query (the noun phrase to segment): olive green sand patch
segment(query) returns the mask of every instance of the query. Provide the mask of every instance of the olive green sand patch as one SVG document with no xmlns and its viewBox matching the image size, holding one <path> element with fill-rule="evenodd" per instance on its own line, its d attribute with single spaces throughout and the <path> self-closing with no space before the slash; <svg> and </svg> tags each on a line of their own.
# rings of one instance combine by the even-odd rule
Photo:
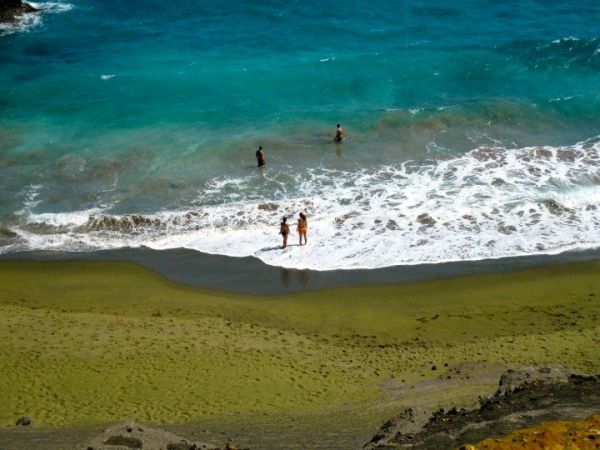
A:
<svg viewBox="0 0 600 450">
<path fill-rule="evenodd" d="M 342 411 L 359 410 L 368 415 L 373 426 L 402 405 L 440 402 L 436 391 L 420 392 L 418 382 L 446 378 L 452 368 L 462 364 L 510 366 L 559 363 L 584 372 L 600 372 L 600 262 L 545 267 L 512 273 L 459 278 L 393 286 L 362 286 L 282 296 L 249 296 L 200 290 L 176 285 L 150 271 L 130 263 L 84 262 L 1 262 L 0 273 L 0 425 L 14 425 L 15 419 L 27 413 L 37 425 L 73 425 L 127 420 L 180 423 L 236 417 L 256 417 L 277 414 L 338 414 Z M 444 395 L 452 401 L 468 401 L 492 385 L 453 371 L 453 388 Z"/>
</svg>

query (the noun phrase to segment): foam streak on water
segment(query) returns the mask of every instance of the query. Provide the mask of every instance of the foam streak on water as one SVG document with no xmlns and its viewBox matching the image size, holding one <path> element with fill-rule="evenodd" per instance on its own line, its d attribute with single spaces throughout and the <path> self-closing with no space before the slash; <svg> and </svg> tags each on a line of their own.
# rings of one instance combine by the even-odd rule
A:
<svg viewBox="0 0 600 450">
<path fill-rule="evenodd" d="M 373 268 L 393 265 L 430 263 L 552 253 L 600 246 L 600 142 L 596 139 L 565 147 L 530 147 L 518 149 L 478 148 L 461 156 L 443 160 L 413 161 L 355 171 L 340 171 L 321 168 L 294 175 L 294 192 L 280 192 L 262 200 L 234 200 L 216 205 L 206 200 L 226 191 L 231 199 L 255 197 L 250 194 L 261 189 L 255 175 L 243 178 L 212 180 L 213 193 L 202 191 L 194 208 L 144 215 L 112 215 L 99 209 L 55 214 L 34 214 L 26 209 L 20 211 L 21 223 L 16 229 L 20 242 L 2 250 L 31 249 L 58 249 L 75 250 L 146 246 L 157 249 L 184 248 L 233 256 L 254 256 L 271 265 L 322 270 L 346 268 Z M 279 250 L 278 221 L 282 215 L 295 215 L 305 210 L 309 217 L 309 243 L 306 247 L 292 246 L 285 250 Z M 295 245 L 298 237 L 293 231 L 289 241 Z"/>
</svg>

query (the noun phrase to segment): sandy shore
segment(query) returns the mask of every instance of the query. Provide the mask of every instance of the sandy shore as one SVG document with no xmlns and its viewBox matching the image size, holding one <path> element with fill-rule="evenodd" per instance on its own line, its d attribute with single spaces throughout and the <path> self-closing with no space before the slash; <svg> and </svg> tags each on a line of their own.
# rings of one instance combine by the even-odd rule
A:
<svg viewBox="0 0 600 450">
<path fill-rule="evenodd" d="M 88 252 L 38 251 L 28 251 L 0 255 L 0 261 L 123 261 L 137 263 L 158 273 L 173 282 L 213 290 L 262 295 L 276 295 L 366 284 L 394 284 L 445 279 L 459 276 L 501 273 L 553 264 L 600 260 L 600 250 L 573 251 L 552 255 L 540 255 L 471 261 L 384 267 L 376 269 L 361 269 L 322 271 L 289 269 L 268 265 L 256 258 L 250 257 L 237 258 L 203 253 L 186 249 L 156 250 L 142 247 Z"/>
<path fill-rule="evenodd" d="M 277 447 L 282 431 L 284 446 L 342 448 L 360 448 L 388 417 L 409 406 L 470 406 L 479 396 L 494 390 L 500 373 L 510 366 L 561 364 L 584 373 L 600 373 L 600 261 L 551 265 L 499 274 L 483 274 L 395 285 L 367 285 L 274 296 L 236 294 L 181 286 L 133 263 L 88 261 L 54 262 L 13 261 L 0 263 L 0 442 L 0 448 L 75 448 L 89 433 L 96 434 L 104 424 L 129 420 L 166 425 L 178 434 L 220 444 L 229 436 L 253 448 Z M 65 441 L 68 432 L 37 446 L 35 436 L 52 436 L 57 427 L 69 427 L 71 439 Z M 26 414 L 33 419 L 32 429 L 14 428 L 15 419 Z"/>
</svg>

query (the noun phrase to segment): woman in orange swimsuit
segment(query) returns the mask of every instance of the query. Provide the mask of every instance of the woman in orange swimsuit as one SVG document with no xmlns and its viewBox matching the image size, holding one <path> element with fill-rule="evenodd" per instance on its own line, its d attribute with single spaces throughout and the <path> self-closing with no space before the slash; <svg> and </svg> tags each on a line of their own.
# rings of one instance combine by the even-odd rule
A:
<svg viewBox="0 0 600 450">
<path fill-rule="evenodd" d="M 308 225 L 306 215 L 302 213 L 299 214 L 300 218 L 298 220 L 297 228 L 299 235 L 299 245 L 302 245 L 302 241 L 304 237 L 304 244 L 308 243 L 307 242 L 307 235 Z"/>
</svg>

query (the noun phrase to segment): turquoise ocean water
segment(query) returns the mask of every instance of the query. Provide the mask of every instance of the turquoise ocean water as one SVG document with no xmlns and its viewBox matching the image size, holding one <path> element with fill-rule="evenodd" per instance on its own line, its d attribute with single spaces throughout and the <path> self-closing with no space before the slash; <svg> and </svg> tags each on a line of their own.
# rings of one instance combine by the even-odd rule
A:
<svg viewBox="0 0 600 450">
<path fill-rule="evenodd" d="M 365 267 L 549 253 L 600 246 L 600 6 L 599 2 L 517 1 L 331 1 L 190 1 L 186 2 L 76 0 L 36 4 L 42 12 L 0 29 L 0 253 L 31 249 L 82 250 L 144 245 L 156 248 L 184 247 L 236 256 L 255 255 L 270 264 L 321 269 Z M 292 216 L 305 209 L 310 221 L 309 247 L 277 251 L 277 224 L 282 215 Z M 254 150 L 263 144 L 269 165 L 260 171 L 254 167 Z M 343 123 L 348 139 L 341 145 L 332 144 L 335 123 Z"/>
</svg>

